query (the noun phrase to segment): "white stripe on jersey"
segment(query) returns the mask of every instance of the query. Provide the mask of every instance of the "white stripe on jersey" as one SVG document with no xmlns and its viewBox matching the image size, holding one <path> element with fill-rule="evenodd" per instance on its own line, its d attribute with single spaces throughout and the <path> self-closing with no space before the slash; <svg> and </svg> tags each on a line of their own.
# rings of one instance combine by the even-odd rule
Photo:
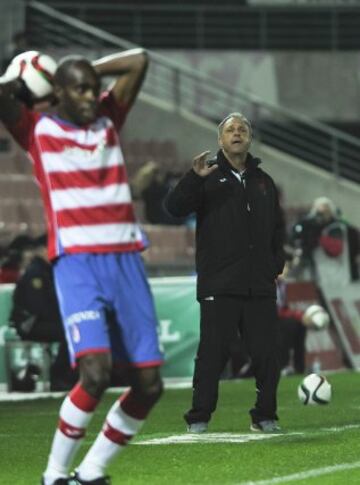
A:
<svg viewBox="0 0 360 485">
<path fill-rule="evenodd" d="M 90 170 L 102 168 L 106 168 L 112 166 L 124 164 L 123 154 L 118 146 L 106 148 L 102 145 L 99 144 L 94 151 L 87 150 L 77 147 L 69 148 L 60 153 L 56 152 L 43 152 L 42 157 L 44 168 L 47 173 L 56 172 L 69 172 L 83 170 Z"/>
<path fill-rule="evenodd" d="M 53 210 L 57 211 L 65 209 L 74 209 L 86 207 L 91 207 L 131 203 L 131 195 L 129 186 L 126 182 L 122 184 L 113 184 L 103 187 L 77 188 L 61 189 L 51 191 L 51 201 Z"/>
<path fill-rule="evenodd" d="M 113 126 L 111 120 L 103 116 L 97 120 L 86 129 L 82 129 L 74 126 L 74 128 L 70 130 L 65 129 L 57 120 L 47 116 L 43 116 L 36 125 L 35 132 L 35 136 L 44 135 L 56 138 L 63 138 L 74 141 L 74 142 L 86 145 L 96 145 L 102 141 L 106 128 Z"/>
<path fill-rule="evenodd" d="M 61 243 L 64 248 L 75 246 L 88 246 L 112 244 L 135 242 L 142 241 L 142 234 L 138 225 L 129 223 L 120 223 L 118 224 L 105 224 L 89 225 L 75 226 L 64 228 L 59 228 L 59 235 Z"/>
</svg>

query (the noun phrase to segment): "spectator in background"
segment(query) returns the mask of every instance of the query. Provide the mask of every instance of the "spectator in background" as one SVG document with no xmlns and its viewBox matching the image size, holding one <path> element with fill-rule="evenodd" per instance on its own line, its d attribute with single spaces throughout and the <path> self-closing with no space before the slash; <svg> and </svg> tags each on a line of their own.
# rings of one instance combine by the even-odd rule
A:
<svg viewBox="0 0 360 485">
<path fill-rule="evenodd" d="M 71 370 L 69 356 L 54 284 L 52 267 L 47 256 L 47 239 L 45 235 L 33 240 L 31 246 L 32 258 L 17 281 L 13 296 L 13 307 L 10 319 L 12 325 L 16 330 L 21 339 L 37 342 L 52 343 L 59 343 L 58 351 L 50 369 L 50 382 L 51 390 L 57 391 L 68 390 L 76 383 L 76 374 Z M 27 245 L 30 249 L 30 241 Z"/>
<path fill-rule="evenodd" d="M 359 235 L 357 229 L 340 217 L 340 213 L 333 201 L 326 197 L 319 197 L 314 200 L 311 208 L 308 214 L 294 225 L 291 236 L 291 244 L 295 250 L 298 250 L 300 255 L 299 268 L 309 267 L 313 278 L 315 274 L 313 255 L 314 248 L 321 247 L 329 257 L 336 257 L 340 255 L 344 248 L 344 230 L 347 237 L 350 263 L 351 279 L 355 280 L 359 279 L 358 261 L 359 251 Z"/>
<path fill-rule="evenodd" d="M 24 269 L 28 264 L 32 258 L 33 242 L 31 236 L 25 235 L 19 235 L 14 238 L 7 247 L 3 249 L 3 252 L 0 265 L 0 283 L 15 283 L 18 279 Z"/>
<path fill-rule="evenodd" d="M 172 216 L 164 209 L 163 202 L 165 197 L 172 186 L 174 186 L 178 178 L 175 173 L 168 172 L 162 169 L 157 162 L 151 160 L 138 170 L 133 179 L 131 185 L 135 199 L 140 199 L 144 202 L 144 206 L 146 222 L 152 224 L 175 225 L 179 225 L 183 223 L 183 219 L 176 218 Z"/>
</svg>

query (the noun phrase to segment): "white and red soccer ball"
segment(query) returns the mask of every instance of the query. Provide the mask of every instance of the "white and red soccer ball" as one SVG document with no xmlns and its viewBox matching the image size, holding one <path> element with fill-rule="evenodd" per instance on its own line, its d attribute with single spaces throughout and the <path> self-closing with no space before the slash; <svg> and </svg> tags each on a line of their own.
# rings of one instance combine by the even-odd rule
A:
<svg viewBox="0 0 360 485">
<path fill-rule="evenodd" d="M 329 315 L 323 307 L 319 305 L 315 304 L 309 306 L 304 313 L 304 317 L 307 317 L 312 327 L 318 330 L 322 330 L 328 326 L 330 322 L 330 318 Z"/>
<path fill-rule="evenodd" d="M 57 67 L 57 63 L 53 58 L 46 54 L 41 53 L 37 51 L 28 51 L 18 55 L 12 60 L 3 77 L 6 82 L 20 77 L 32 94 L 35 99 L 41 99 L 52 93 L 53 88 L 53 78 Z"/>
</svg>

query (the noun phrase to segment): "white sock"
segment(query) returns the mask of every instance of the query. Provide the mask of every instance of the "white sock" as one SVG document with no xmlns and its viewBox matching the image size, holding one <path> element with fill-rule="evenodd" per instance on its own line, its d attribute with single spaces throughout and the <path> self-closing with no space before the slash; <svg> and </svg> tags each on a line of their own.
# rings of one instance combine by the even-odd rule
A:
<svg viewBox="0 0 360 485">
<path fill-rule="evenodd" d="M 109 464 L 125 447 L 132 438 L 141 428 L 145 420 L 145 416 L 149 410 L 140 409 L 131 402 L 130 407 L 125 403 L 134 400 L 130 392 L 120 401 L 115 402 L 108 414 L 102 430 L 84 458 L 77 470 L 80 478 L 84 480 L 93 480 L 105 475 L 105 469 Z M 133 411 L 131 416 L 124 411 L 128 406 Z"/>
<path fill-rule="evenodd" d="M 46 470 L 43 475 L 45 485 L 51 485 L 59 478 L 66 478 L 73 459 L 84 437 L 87 426 L 92 416 L 98 401 L 89 395 L 78 384 L 65 399 L 60 410 L 60 417 L 57 430 L 56 430 L 51 449 Z"/>
</svg>

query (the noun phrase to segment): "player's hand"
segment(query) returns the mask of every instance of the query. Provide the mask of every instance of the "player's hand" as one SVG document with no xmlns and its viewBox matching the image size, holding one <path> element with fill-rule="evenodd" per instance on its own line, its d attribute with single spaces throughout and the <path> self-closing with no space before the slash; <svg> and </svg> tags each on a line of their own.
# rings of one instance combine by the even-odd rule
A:
<svg viewBox="0 0 360 485">
<path fill-rule="evenodd" d="M 198 176 L 204 177 L 208 176 L 211 173 L 219 166 L 216 164 L 209 166 L 207 162 L 207 158 L 210 153 L 210 151 L 207 151 L 203 152 L 194 158 L 193 163 L 193 169 Z"/>
<path fill-rule="evenodd" d="M 17 99 L 23 102 L 28 108 L 32 108 L 32 107 L 34 103 L 34 98 L 32 93 L 23 80 L 20 77 L 16 79 L 16 83 L 17 82 L 15 95 Z"/>
</svg>

